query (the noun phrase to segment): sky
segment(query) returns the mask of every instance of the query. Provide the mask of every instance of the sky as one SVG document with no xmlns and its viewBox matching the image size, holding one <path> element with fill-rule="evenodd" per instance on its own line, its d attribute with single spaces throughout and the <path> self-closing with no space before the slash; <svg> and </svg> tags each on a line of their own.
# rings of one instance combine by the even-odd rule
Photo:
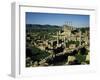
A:
<svg viewBox="0 0 100 80">
<path fill-rule="evenodd" d="M 26 24 L 37 24 L 46 25 L 47 24 L 52 25 L 56 25 L 61 26 L 65 24 L 66 24 L 76 27 L 89 27 L 89 19 L 90 21 L 89 15 L 85 15 L 73 14 L 65 14 L 51 13 L 38 13 L 30 12 L 26 12 Z"/>
</svg>

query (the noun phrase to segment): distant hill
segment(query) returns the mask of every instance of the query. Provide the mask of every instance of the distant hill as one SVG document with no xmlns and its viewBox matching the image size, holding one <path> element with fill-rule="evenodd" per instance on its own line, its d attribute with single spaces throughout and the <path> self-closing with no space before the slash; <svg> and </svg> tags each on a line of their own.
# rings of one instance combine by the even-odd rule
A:
<svg viewBox="0 0 100 80">
<path fill-rule="evenodd" d="M 35 24 L 26 24 L 26 31 L 29 32 L 27 31 L 39 32 L 40 30 L 44 31 L 48 31 L 46 32 L 51 31 L 55 32 L 61 30 L 62 30 L 62 26 L 53 25 L 45 24 L 47 25 Z M 83 27 L 77 28 L 73 27 L 75 28 L 71 27 L 75 30 L 79 30 L 77 31 L 81 30 L 82 32 L 89 31 L 89 27 Z M 70 26 L 65 26 L 68 27 Z"/>
<path fill-rule="evenodd" d="M 26 24 L 26 28 L 38 29 L 43 28 L 60 28 L 62 26 L 51 25 L 47 25 L 49 24 L 45 25 L 35 24 Z"/>
</svg>

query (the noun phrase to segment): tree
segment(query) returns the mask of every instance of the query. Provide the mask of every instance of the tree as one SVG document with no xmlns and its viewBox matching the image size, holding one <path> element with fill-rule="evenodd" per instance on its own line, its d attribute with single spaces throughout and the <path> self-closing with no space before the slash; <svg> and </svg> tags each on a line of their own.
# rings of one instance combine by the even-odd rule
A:
<svg viewBox="0 0 100 80">
<path fill-rule="evenodd" d="M 79 50 L 81 55 L 87 55 L 88 53 L 87 49 L 84 47 Z"/>
</svg>

